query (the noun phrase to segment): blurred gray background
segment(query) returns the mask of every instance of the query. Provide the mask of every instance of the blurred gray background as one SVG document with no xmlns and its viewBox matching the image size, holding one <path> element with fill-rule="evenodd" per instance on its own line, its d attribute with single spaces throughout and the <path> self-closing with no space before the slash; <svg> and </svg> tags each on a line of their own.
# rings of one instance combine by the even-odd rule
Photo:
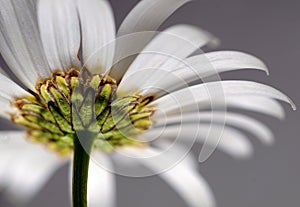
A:
<svg viewBox="0 0 300 207">
<path fill-rule="evenodd" d="M 227 79 L 237 79 L 241 78 L 266 83 L 279 88 L 290 96 L 299 107 L 300 103 L 299 83 L 300 71 L 299 61 L 300 57 L 300 0 L 196 0 L 180 9 L 160 28 L 162 29 L 177 23 L 184 23 L 196 25 L 209 31 L 221 39 L 222 43 L 220 49 L 231 49 L 249 52 L 261 58 L 268 64 L 271 74 L 268 78 L 264 73 L 253 71 L 248 71 L 228 73 L 221 76 Z M 255 155 L 249 160 L 243 161 L 235 160 L 223 153 L 218 151 L 207 161 L 199 166 L 199 170 L 211 186 L 220 207 L 245 207 L 262 206 L 266 207 L 299 206 L 300 202 L 300 168 L 299 164 L 300 152 L 299 122 L 300 118 L 300 111 L 293 112 L 288 105 L 283 105 L 286 109 L 286 120 L 282 121 L 263 116 L 253 115 L 271 127 L 276 136 L 276 144 L 272 147 L 264 146 L 252 137 L 249 137 L 255 146 Z M 162 181 L 156 177 L 137 179 L 117 176 L 117 187 L 118 191 L 117 200 L 118 207 L 151 207 L 155 206 L 174 207 L 185 207 L 184 202 Z M 66 166 L 57 172 L 46 186 L 28 206 L 33 207 L 48 207 L 53 206 L 66 207 L 70 206 L 68 202 L 67 169 Z M 138 0 L 111 0 L 118 25 Z M 0 199 L 0 206 L 8 207 L 10 206 L 4 199 Z M 201 146 L 196 146 L 193 151 L 198 154 Z"/>
</svg>

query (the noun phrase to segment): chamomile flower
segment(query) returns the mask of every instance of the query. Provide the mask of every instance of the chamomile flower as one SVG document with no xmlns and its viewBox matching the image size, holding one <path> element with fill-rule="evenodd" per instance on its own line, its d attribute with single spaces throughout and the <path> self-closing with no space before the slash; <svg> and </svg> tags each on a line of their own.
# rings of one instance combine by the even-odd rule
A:
<svg viewBox="0 0 300 207">
<path fill-rule="evenodd" d="M 247 138 L 237 128 L 251 132 L 268 145 L 274 140 L 271 131 L 262 123 L 242 114 L 226 111 L 226 107 L 243 109 L 283 118 L 284 112 L 278 100 L 294 105 L 288 97 L 279 91 L 269 86 L 251 81 L 207 79 L 213 75 L 223 72 L 241 69 L 255 69 L 268 72 L 264 63 L 252 55 L 234 51 L 220 51 L 203 54 L 193 55 L 194 52 L 205 45 L 218 43 L 216 38 L 209 33 L 190 25 L 175 25 L 161 32 L 155 32 L 165 19 L 190 0 L 143 0 L 131 11 L 116 32 L 112 10 L 107 0 L 1 0 L 0 15 L 0 52 L 9 69 L 8 76 L 2 69 L 0 76 L 0 115 L 21 127 L 18 131 L 1 131 L 1 137 L 5 138 L 0 147 L 0 185 L 8 196 L 12 196 L 20 202 L 25 202 L 32 198 L 55 171 L 67 162 L 73 161 L 73 206 L 97 206 L 113 207 L 115 189 L 113 172 L 135 176 L 145 176 L 150 174 L 136 171 L 138 165 L 142 165 L 165 179 L 191 207 L 215 206 L 214 198 L 207 184 L 197 171 L 196 159 L 187 153 L 194 142 L 205 142 L 200 159 L 205 160 L 217 146 L 234 157 L 241 158 L 249 156 L 252 152 L 252 147 Z M 90 158 L 94 158 L 94 162 L 89 163 Z"/>
</svg>

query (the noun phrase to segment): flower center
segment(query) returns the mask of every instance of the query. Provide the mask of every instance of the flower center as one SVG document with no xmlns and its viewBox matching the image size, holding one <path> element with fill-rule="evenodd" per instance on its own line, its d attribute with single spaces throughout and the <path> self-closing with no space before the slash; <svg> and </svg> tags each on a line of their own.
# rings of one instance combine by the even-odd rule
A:
<svg viewBox="0 0 300 207">
<path fill-rule="evenodd" d="M 13 104 L 18 110 L 16 114 L 12 114 L 12 120 L 17 124 L 26 127 L 29 138 L 33 141 L 46 144 L 51 149 L 56 151 L 62 155 L 67 154 L 73 150 L 74 140 L 76 136 L 82 132 L 88 132 L 93 135 L 94 143 L 93 147 L 108 152 L 117 147 L 127 145 L 144 146 L 137 139 L 139 134 L 151 126 L 150 116 L 154 113 L 154 108 L 148 105 L 154 97 L 143 97 L 138 95 L 122 97 L 118 98 L 116 94 L 117 84 L 113 79 L 106 75 L 91 75 L 85 69 L 80 74 L 76 69 L 72 69 L 66 73 L 60 72 L 53 73 L 52 77 L 40 82 L 36 86 L 36 92 L 33 96 L 29 96 L 17 98 Z"/>
</svg>

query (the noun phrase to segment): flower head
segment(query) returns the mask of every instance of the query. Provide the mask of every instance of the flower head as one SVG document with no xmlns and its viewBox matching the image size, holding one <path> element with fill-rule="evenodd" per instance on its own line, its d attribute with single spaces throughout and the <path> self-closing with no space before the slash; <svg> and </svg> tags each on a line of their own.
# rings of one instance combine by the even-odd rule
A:
<svg viewBox="0 0 300 207">
<path fill-rule="evenodd" d="M 205 160 L 217 146 L 235 157 L 245 157 L 251 155 L 251 146 L 243 134 L 230 126 L 250 131 L 267 144 L 273 141 L 272 133 L 265 125 L 249 117 L 237 113 L 227 112 L 227 107 L 249 110 L 282 118 L 284 113 L 282 108 L 275 99 L 287 102 L 294 106 L 291 100 L 281 92 L 269 86 L 251 81 L 221 81 L 216 74 L 227 71 L 250 68 L 268 72 L 264 62 L 251 55 L 234 51 L 220 51 L 203 54 L 193 55 L 196 50 L 208 44 L 213 45 L 218 43 L 217 39 L 209 33 L 190 25 L 175 25 L 162 32 L 154 32 L 165 19 L 189 0 L 143 0 L 133 9 L 116 32 L 113 14 L 107 0 L 47 0 L 31 1 L 21 0 L 7 1 L 1 0 L 0 17 L 0 52 L 10 71 L 18 80 L 19 86 L 3 71 L 0 75 L 0 114 L 20 126 L 23 131 L 11 132 L 1 132 L 14 141 L 2 147 L 1 154 L 10 153 L 19 145 L 22 149 L 13 157 L 15 162 L 12 167 L 6 165 L 8 158 L 2 155 L 1 169 L 6 170 L 0 176 L 9 177 L 12 182 L 0 183 L 7 186 L 7 192 L 24 199 L 29 198 L 40 188 L 50 174 L 67 159 L 57 158 L 51 150 L 68 157 L 76 148 L 77 140 L 97 162 L 91 164 L 89 168 L 88 195 L 89 206 L 113 206 L 113 179 L 107 170 L 133 176 L 144 176 L 150 173 L 137 173 L 135 166 L 138 162 L 157 173 L 164 171 L 161 175 L 178 191 L 190 206 L 215 206 L 214 199 L 206 183 L 196 171 L 194 160 L 187 154 L 194 141 L 205 142 L 199 160 Z M 113 168 L 110 162 L 110 157 L 125 168 Z M 16 139 L 28 137 L 34 143 Z M 22 154 L 23 164 L 18 164 L 19 154 Z M 51 151 L 46 151 L 41 145 L 46 145 Z M 103 165 L 106 170 L 99 167 L 96 163 Z M 184 147 L 183 143 L 188 143 L 189 147 Z M 31 174 L 33 167 L 36 174 Z M 98 190 L 106 189 L 103 193 Z"/>
</svg>

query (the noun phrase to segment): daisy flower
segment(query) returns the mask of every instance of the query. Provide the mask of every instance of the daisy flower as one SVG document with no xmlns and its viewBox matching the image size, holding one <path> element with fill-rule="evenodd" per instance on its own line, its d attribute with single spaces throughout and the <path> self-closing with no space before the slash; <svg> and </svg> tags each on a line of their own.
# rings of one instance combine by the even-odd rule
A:
<svg viewBox="0 0 300 207">
<path fill-rule="evenodd" d="M 115 189 L 113 172 L 130 176 L 147 176 L 158 173 L 191 207 L 215 206 L 214 198 L 207 184 L 197 171 L 196 159 L 188 153 L 194 142 L 204 142 L 199 159 L 204 162 L 217 146 L 234 157 L 241 158 L 249 156 L 252 152 L 251 144 L 237 128 L 253 133 L 267 145 L 273 142 L 272 134 L 266 126 L 258 121 L 238 113 L 227 112 L 227 107 L 252 111 L 283 118 L 284 112 L 278 100 L 290 103 L 295 108 L 291 100 L 281 92 L 269 86 L 251 81 L 235 80 L 221 81 L 216 74 L 223 72 L 241 69 L 255 69 L 268 72 L 264 63 L 254 56 L 236 51 L 221 51 L 198 54 L 202 46 L 217 44 L 217 39 L 209 33 L 190 25 L 175 25 L 161 32 L 155 32 L 170 15 L 190 0 L 142 0 L 136 5 L 116 31 L 113 13 L 107 0 L 0 0 L 0 51 L 7 68 L 0 72 L 0 116 L 9 120 L 21 128 L 14 131 L 1 131 L 0 184 L 5 194 L 19 203 L 24 203 L 34 196 L 54 172 L 61 166 L 68 162 L 72 162 L 72 202 L 74 207 L 113 206 Z M 139 164 L 152 171 L 137 171 Z"/>
</svg>

